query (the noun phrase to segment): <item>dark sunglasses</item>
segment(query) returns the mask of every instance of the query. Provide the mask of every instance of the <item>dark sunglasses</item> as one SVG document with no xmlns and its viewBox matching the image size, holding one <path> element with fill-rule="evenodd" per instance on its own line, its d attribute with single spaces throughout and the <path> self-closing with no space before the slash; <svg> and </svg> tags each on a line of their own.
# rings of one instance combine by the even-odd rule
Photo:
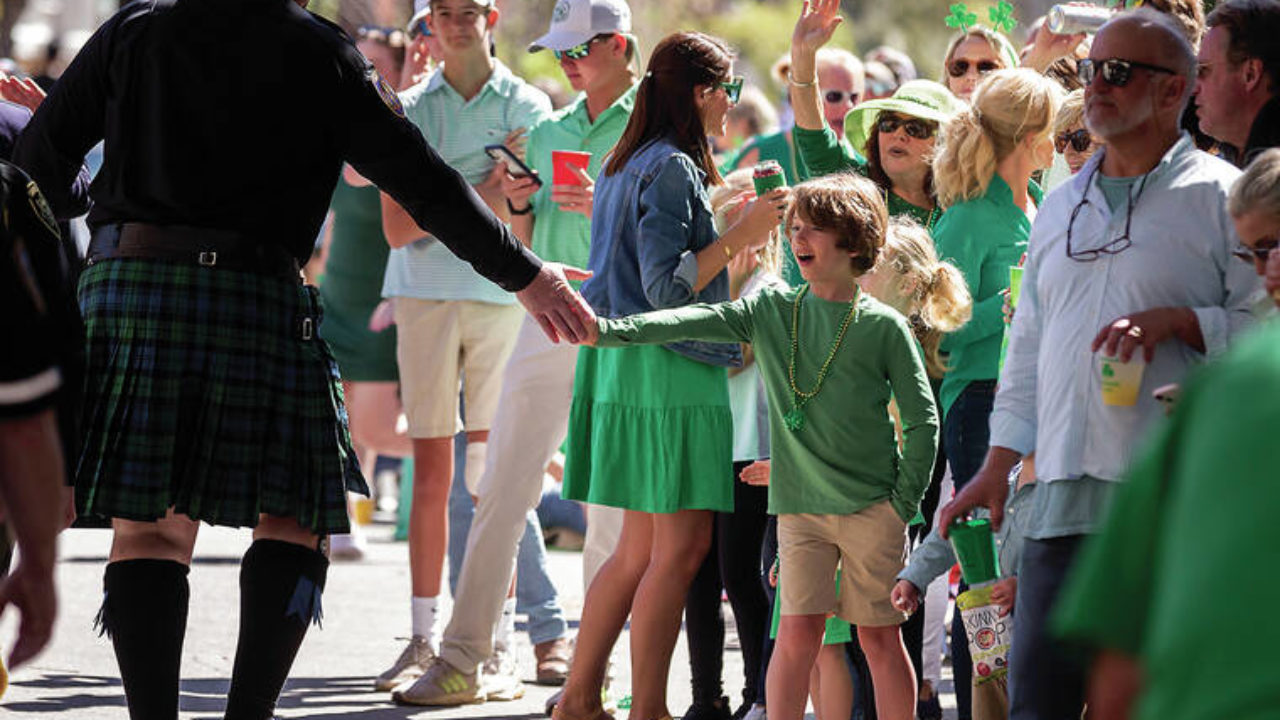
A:
<svg viewBox="0 0 1280 720">
<path fill-rule="evenodd" d="M 552 51 L 556 60 L 567 58 L 574 60 L 581 60 L 589 55 L 592 44 L 614 36 L 610 34 L 598 35 L 584 42 L 562 51 Z"/>
<path fill-rule="evenodd" d="M 1085 59 L 1078 61 L 1077 77 L 1086 86 L 1091 85 L 1095 76 L 1100 73 L 1104 82 L 1115 87 L 1122 87 L 1128 84 L 1132 78 L 1132 72 L 1134 68 L 1144 69 L 1153 72 L 1176 74 L 1172 69 L 1140 62 L 1114 58 L 1102 60 Z"/>
<path fill-rule="evenodd" d="M 969 60 L 959 59 L 951 62 L 948 67 L 948 71 L 951 76 L 957 78 L 965 76 L 969 71 L 971 64 Z M 978 73 L 982 75 L 992 72 L 1000 68 L 1000 66 L 997 62 L 989 60 L 982 60 L 976 62 L 975 66 Z"/>
<path fill-rule="evenodd" d="M 1242 246 L 1232 251 L 1233 255 L 1248 263 L 1266 264 L 1272 253 L 1280 244 L 1280 236 L 1271 238 L 1261 238 L 1252 246 Z"/>
<path fill-rule="evenodd" d="M 1093 141 L 1091 133 L 1086 129 L 1080 129 L 1070 133 L 1062 133 L 1055 136 L 1054 141 L 1055 151 L 1060 154 L 1064 153 L 1068 143 L 1076 152 L 1083 153 L 1089 149 Z"/>
<path fill-rule="evenodd" d="M 909 137 L 920 140 L 924 140 L 934 137 L 938 127 L 937 123 L 917 118 L 906 118 L 882 113 L 877 122 L 877 129 L 882 136 L 894 133 L 900 126 Z"/>
<path fill-rule="evenodd" d="M 858 93 L 839 91 L 841 90 L 829 90 L 824 93 L 824 98 L 827 103 L 836 104 L 844 102 L 847 98 L 852 104 L 857 104 L 859 97 Z"/>
<path fill-rule="evenodd" d="M 408 27 L 409 40 L 415 40 L 419 37 L 432 37 L 433 33 L 431 31 L 425 18 L 416 21 Z"/>
</svg>

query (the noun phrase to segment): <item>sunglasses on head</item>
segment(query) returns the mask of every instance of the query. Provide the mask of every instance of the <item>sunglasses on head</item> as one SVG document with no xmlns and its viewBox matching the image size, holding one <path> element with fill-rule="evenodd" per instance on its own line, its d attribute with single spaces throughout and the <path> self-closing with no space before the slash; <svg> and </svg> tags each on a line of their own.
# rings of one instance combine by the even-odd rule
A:
<svg viewBox="0 0 1280 720">
<path fill-rule="evenodd" d="M 415 40 L 419 37 L 432 37 L 432 33 L 425 18 L 418 20 L 411 24 L 408 30 L 410 40 Z"/>
<path fill-rule="evenodd" d="M 906 118 L 882 112 L 877 122 L 877 129 L 882 136 L 894 133 L 901 127 L 909 137 L 920 140 L 925 140 L 933 137 L 937 130 L 937 123 L 917 118 Z"/>
<path fill-rule="evenodd" d="M 1061 155 L 1069 144 L 1076 152 L 1084 152 L 1089 149 L 1093 141 L 1091 133 L 1086 129 L 1079 129 L 1070 133 L 1061 133 L 1055 136 L 1054 141 L 1055 151 Z"/>
<path fill-rule="evenodd" d="M 1077 73 L 1078 79 L 1086 86 L 1091 85 L 1095 76 L 1100 74 L 1103 81 L 1114 87 L 1122 87 L 1128 84 L 1132 78 L 1132 73 L 1134 68 L 1144 69 L 1153 72 L 1176 74 L 1172 69 L 1140 62 L 1114 58 L 1102 60 L 1084 59 L 1078 62 Z"/>
<path fill-rule="evenodd" d="M 591 45 L 599 41 L 613 37 L 611 34 L 598 35 L 584 42 L 562 51 L 552 51 L 556 60 L 560 60 L 564 58 L 575 60 L 579 60 L 589 56 Z"/>
<path fill-rule="evenodd" d="M 977 71 L 981 76 L 1001 68 L 997 62 L 990 60 L 981 60 L 971 64 L 969 60 L 961 59 L 957 59 L 952 61 L 948 67 L 949 74 L 953 77 L 957 78 L 965 76 L 969 71 L 971 65 L 976 68 Z"/>
<path fill-rule="evenodd" d="M 824 93 L 823 97 L 827 103 L 836 104 L 842 103 L 847 99 L 854 104 L 858 103 L 859 94 L 852 92 L 846 92 L 838 90 L 829 90 Z"/>
<path fill-rule="evenodd" d="M 1261 238 L 1252 246 L 1242 246 L 1232 251 L 1233 255 L 1248 263 L 1267 264 L 1271 254 L 1280 244 L 1280 236 L 1269 238 Z"/>
</svg>

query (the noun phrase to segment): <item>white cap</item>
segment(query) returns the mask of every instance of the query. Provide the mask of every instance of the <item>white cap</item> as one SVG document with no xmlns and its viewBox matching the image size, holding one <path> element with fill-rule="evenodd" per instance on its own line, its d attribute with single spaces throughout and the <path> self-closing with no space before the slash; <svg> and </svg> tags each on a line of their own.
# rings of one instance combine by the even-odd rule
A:
<svg viewBox="0 0 1280 720">
<path fill-rule="evenodd" d="M 631 11 L 625 0 L 558 0 L 553 11 L 549 31 L 529 46 L 529 53 L 547 49 L 562 51 L 584 43 L 601 34 L 620 33 L 628 35 L 631 31 Z"/>
</svg>

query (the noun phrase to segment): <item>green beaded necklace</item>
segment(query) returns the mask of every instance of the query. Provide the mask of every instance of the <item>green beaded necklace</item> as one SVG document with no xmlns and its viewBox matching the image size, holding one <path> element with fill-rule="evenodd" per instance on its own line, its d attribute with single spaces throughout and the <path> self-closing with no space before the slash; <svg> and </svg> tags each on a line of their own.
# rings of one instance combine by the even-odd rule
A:
<svg viewBox="0 0 1280 720">
<path fill-rule="evenodd" d="M 809 289 L 807 283 L 798 291 L 794 301 L 791 334 L 791 346 L 788 370 L 789 383 L 793 394 L 793 408 L 783 416 L 784 424 L 790 431 L 797 432 L 803 429 L 805 425 L 804 406 L 820 392 L 831 365 L 841 345 L 848 328 L 857 321 L 859 312 L 858 307 L 861 291 L 855 286 L 854 296 L 850 302 L 850 306 L 827 356 L 818 373 L 816 383 L 811 391 L 800 390 L 796 381 L 796 359 L 798 352 L 798 316 L 802 299 Z"/>
</svg>

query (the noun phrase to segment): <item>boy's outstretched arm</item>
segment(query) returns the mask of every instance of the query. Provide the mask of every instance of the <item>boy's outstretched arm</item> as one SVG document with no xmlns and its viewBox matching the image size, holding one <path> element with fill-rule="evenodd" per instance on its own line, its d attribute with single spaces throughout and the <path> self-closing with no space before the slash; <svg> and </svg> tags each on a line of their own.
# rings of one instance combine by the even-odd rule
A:
<svg viewBox="0 0 1280 720">
<path fill-rule="evenodd" d="M 755 296 L 734 301 L 714 304 L 697 304 L 612 319 L 600 319 L 597 324 L 598 336 L 594 344 L 600 347 L 618 347 L 643 344 L 663 344 L 685 340 L 702 340 L 716 342 L 752 342 L 751 311 L 755 300 Z"/>
</svg>

